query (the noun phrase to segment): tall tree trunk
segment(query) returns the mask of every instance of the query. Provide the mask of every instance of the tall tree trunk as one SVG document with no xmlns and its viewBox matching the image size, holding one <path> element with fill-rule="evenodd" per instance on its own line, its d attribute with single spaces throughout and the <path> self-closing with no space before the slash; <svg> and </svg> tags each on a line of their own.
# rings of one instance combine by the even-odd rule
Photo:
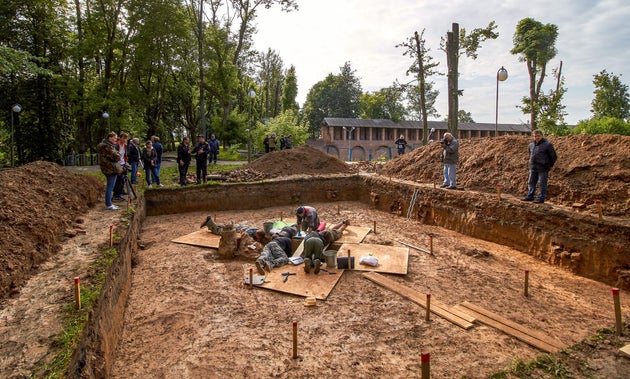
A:
<svg viewBox="0 0 630 379">
<path fill-rule="evenodd" d="M 199 5 L 198 33 L 198 55 L 199 77 L 200 87 L 199 85 L 200 97 L 200 110 L 201 132 L 207 138 L 206 123 L 205 107 L 204 88 L 204 79 L 203 56 L 203 35 L 204 37 L 203 28 L 203 0 L 199 0 Z"/>
<path fill-rule="evenodd" d="M 448 130 L 453 136 L 458 137 L 458 66 L 459 44 L 459 25 L 456 23 L 452 23 L 452 31 L 447 33 L 446 51 L 448 71 Z"/>
<path fill-rule="evenodd" d="M 85 104 L 85 92 L 84 88 L 85 78 L 85 66 L 83 54 L 83 43 L 84 41 L 81 6 L 79 0 L 75 0 L 77 23 L 78 54 L 77 58 L 78 62 L 79 76 L 79 87 L 77 91 L 78 101 L 79 104 L 76 117 L 77 123 L 78 154 L 84 154 L 89 149 L 93 149 L 93 145 L 91 139 L 91 135 L 86 117 Z"/>
<path fill-rule="evenodd" d="M 428 142 L 428 118 L 426 106 L 426 95 L 425 80 L 424 71 L 423 52 L 420 45 L 419 35 L 417 31 L 414 34 L 416 45 L 417 56 L 419 69 L 418 74 L 418 80 L 420 88 L 420 103 L 422 119 L 423 135 L 423 145 L 426 145 Z"/>
</svg>

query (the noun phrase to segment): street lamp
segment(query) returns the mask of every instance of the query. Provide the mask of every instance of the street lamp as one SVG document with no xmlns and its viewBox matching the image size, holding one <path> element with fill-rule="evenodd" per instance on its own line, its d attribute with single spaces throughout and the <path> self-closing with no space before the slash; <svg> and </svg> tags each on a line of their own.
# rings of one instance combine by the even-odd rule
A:
<svg viewBox="0 0 630 379">
<path fill-rule="evenodd" d="M 498 97 L 499 85 L 499 81 L 503 81 L 507 80 L 508 76 L 508 73 L 506 69 L 502 66 L 497 72 L 496 86 L 495 117 L 495 137 L 499 136 L 498 135 Z"/>
<path fill-rule="evenodd" d="M 347 131 L 348 150 L 348 161 L 352 160 L 351 159 L 350 141 L 351 133 L 357 128 L 355 127 L 349 128 L 343 127 L 342 126 L 343 130 Z"/>
<path fill-rule="evenodd" d="M 11 162 L 11 167 L 14 167 L 14 113 L 20 113 L 22 109 L 20 105 L 18 104 L 14 104 L 11 109 L 11 152 L 10 156 Z"/>
<path fill-rule="evenodd" d="M 248 163 L 252 162 L 251 161 L 252 146 L 251 135 L 251 130 L 253 130 L 252 119 L 253 107 L 254 99 L 256 96 L 256 92 L 252 89 L 250 89 L 247 95 L 251 99 L 250 102 L 249 122 L 250 128 L 245 131 L 248 132 Z"/>
<path fill-rule="evenodd" d="M 106 111 L 105 110 L 102 114 L 102 117 L 105 119 L 107 119 L 108 131 L 108 133 L 111 132 L 110 123 L 110 116 L 108 112 Z"/>
</svg>

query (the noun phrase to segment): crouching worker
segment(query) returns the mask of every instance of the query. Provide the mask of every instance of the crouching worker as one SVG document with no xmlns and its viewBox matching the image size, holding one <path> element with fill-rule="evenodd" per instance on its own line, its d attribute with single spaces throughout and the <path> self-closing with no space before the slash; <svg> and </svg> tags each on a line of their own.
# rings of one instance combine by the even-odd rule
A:
<svg viewBox="0 0 630 379">
<path fill-rule="evenodd" d="M 296 211 L 296 222 L 298 229 L 298 233 L 301 231 L 307 232 L 312 231 L 317 229 L 320 224 L 320 221 L 316 209 L 312 207 L 308 206 L 299 206 Z"/>
<path fill-rule="evenodd" d="M 306 273 L 310 273 L 312 267 L 314 274 L 318 274 L 320 270 L 321 262 L 325 260 L 325 257 L 323 253 L 324 247 L 327 243 L 324 236 L 321 234 L 324 232 L 313 231 L 304 238 L 304 250 L 301 256 L 304 260 L 304 269 Z"/>
<path fill-rule="evenodd" d="M 257 270 L 260 275 L 265 275 L 266 271 L 271 272 L 272 269 L 286 265 L 289 261 L 288 257 L 292 255 L 292 242 L 290 238 L 285 237 L 275 236 L 275 238 L 264 246 L 260 256 L 256 259 L 255 263 Z"/>
</svg>

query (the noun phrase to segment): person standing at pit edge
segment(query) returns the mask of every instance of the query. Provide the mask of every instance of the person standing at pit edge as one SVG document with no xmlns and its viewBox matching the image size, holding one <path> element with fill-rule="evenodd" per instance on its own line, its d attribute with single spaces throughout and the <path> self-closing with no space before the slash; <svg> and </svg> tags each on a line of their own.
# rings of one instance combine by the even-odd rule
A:
<svg viewBox="0 0 630 379">
<path fill-rule="evenodd" d="M 544 203 L 547 192 L 548 176 L 549 172 L 557 160 L 557 155 L 555 150 L 553 144 L 543 137 L 543 133 L 538 129 L 533 132 L 534 141 L 529 144 L 529 167 L 528 192 L 526 196 L 522 201 L 532 201 L 535 203 Z M 535 200 L 536 187 L 539 183 L 539 195 Z"/>
<path fill-rule="evenodd" d="M 404 135 L 401 134 L 400 137 L 393 143 L 397 145 L 397 149 L 398 155 L 402 155 L 405 153 L 405 149 L 407 144 L 407 142 L 404 136 Z"/>
<path fill-rule="evenodd" d="M 196 164 L 196 184 L 207 183 L 207 173 L 208 155 L 210 151 L 210 145 L 205 141 L 205 137 L 202 135 L 198 135 L 198 142 L 193 149 L 191 153 L 195 154 Z"/>
<path fill-rule="evenodd" d="M 189 141 L 189 137 L 184 137 L 181 144 L 178 146 L 177 153 L 177 158 L 179 173 L 179 185 L 183 186 L 187 185 L 187 174 L 188 170 L 191 160 L 191 155 Z"/>
<path fill-rule="evenodd" d="M 118 173 L 116 170 L 115 165 L 119 164 L 121 156 L 116 147 L 116 143 L 118 139 L 116 132 L 110 132 L 107 137 L 96 147 L 99 155 L 100 165 L 101 172 L 106 176 L 105 203 L 107 210 L 116 210 L 121 209 L 117 206 L 112 204 L 112 196 Z"/>
<path fill-rule="evenodd" d="M 444 180 L 441 188 L 457 189 L 456 180 L 456 168 L 458 161 L 459 154 L 458 149 L 458 141 L 454 138 L 452 134 L 448 132 L 444 134 L 444 138 L 440 142 L 443 148 L 442 159 L 444 166 L 443 172 Z"/>
</svg>

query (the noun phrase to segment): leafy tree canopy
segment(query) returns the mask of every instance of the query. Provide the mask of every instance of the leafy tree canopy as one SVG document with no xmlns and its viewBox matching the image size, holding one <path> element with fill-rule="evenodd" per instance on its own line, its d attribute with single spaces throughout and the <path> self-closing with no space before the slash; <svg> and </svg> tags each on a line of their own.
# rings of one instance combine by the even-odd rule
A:
<svg viewBox="0 0 630 379">
<path fill-rule="evenodd" d="M 630 115 L 630 95 L 628 91 L 628 85 L 621 83 L 620 77 L 603 70 L 598 74 L 594 75 L 593 84 L 596 86 L 594 92 L 595 96 L 591 104 L 592 108 L 591 111 L 595 118 L 606 117 L 610 117 L 622 119 L 627 119 Z"/>
</svg>

